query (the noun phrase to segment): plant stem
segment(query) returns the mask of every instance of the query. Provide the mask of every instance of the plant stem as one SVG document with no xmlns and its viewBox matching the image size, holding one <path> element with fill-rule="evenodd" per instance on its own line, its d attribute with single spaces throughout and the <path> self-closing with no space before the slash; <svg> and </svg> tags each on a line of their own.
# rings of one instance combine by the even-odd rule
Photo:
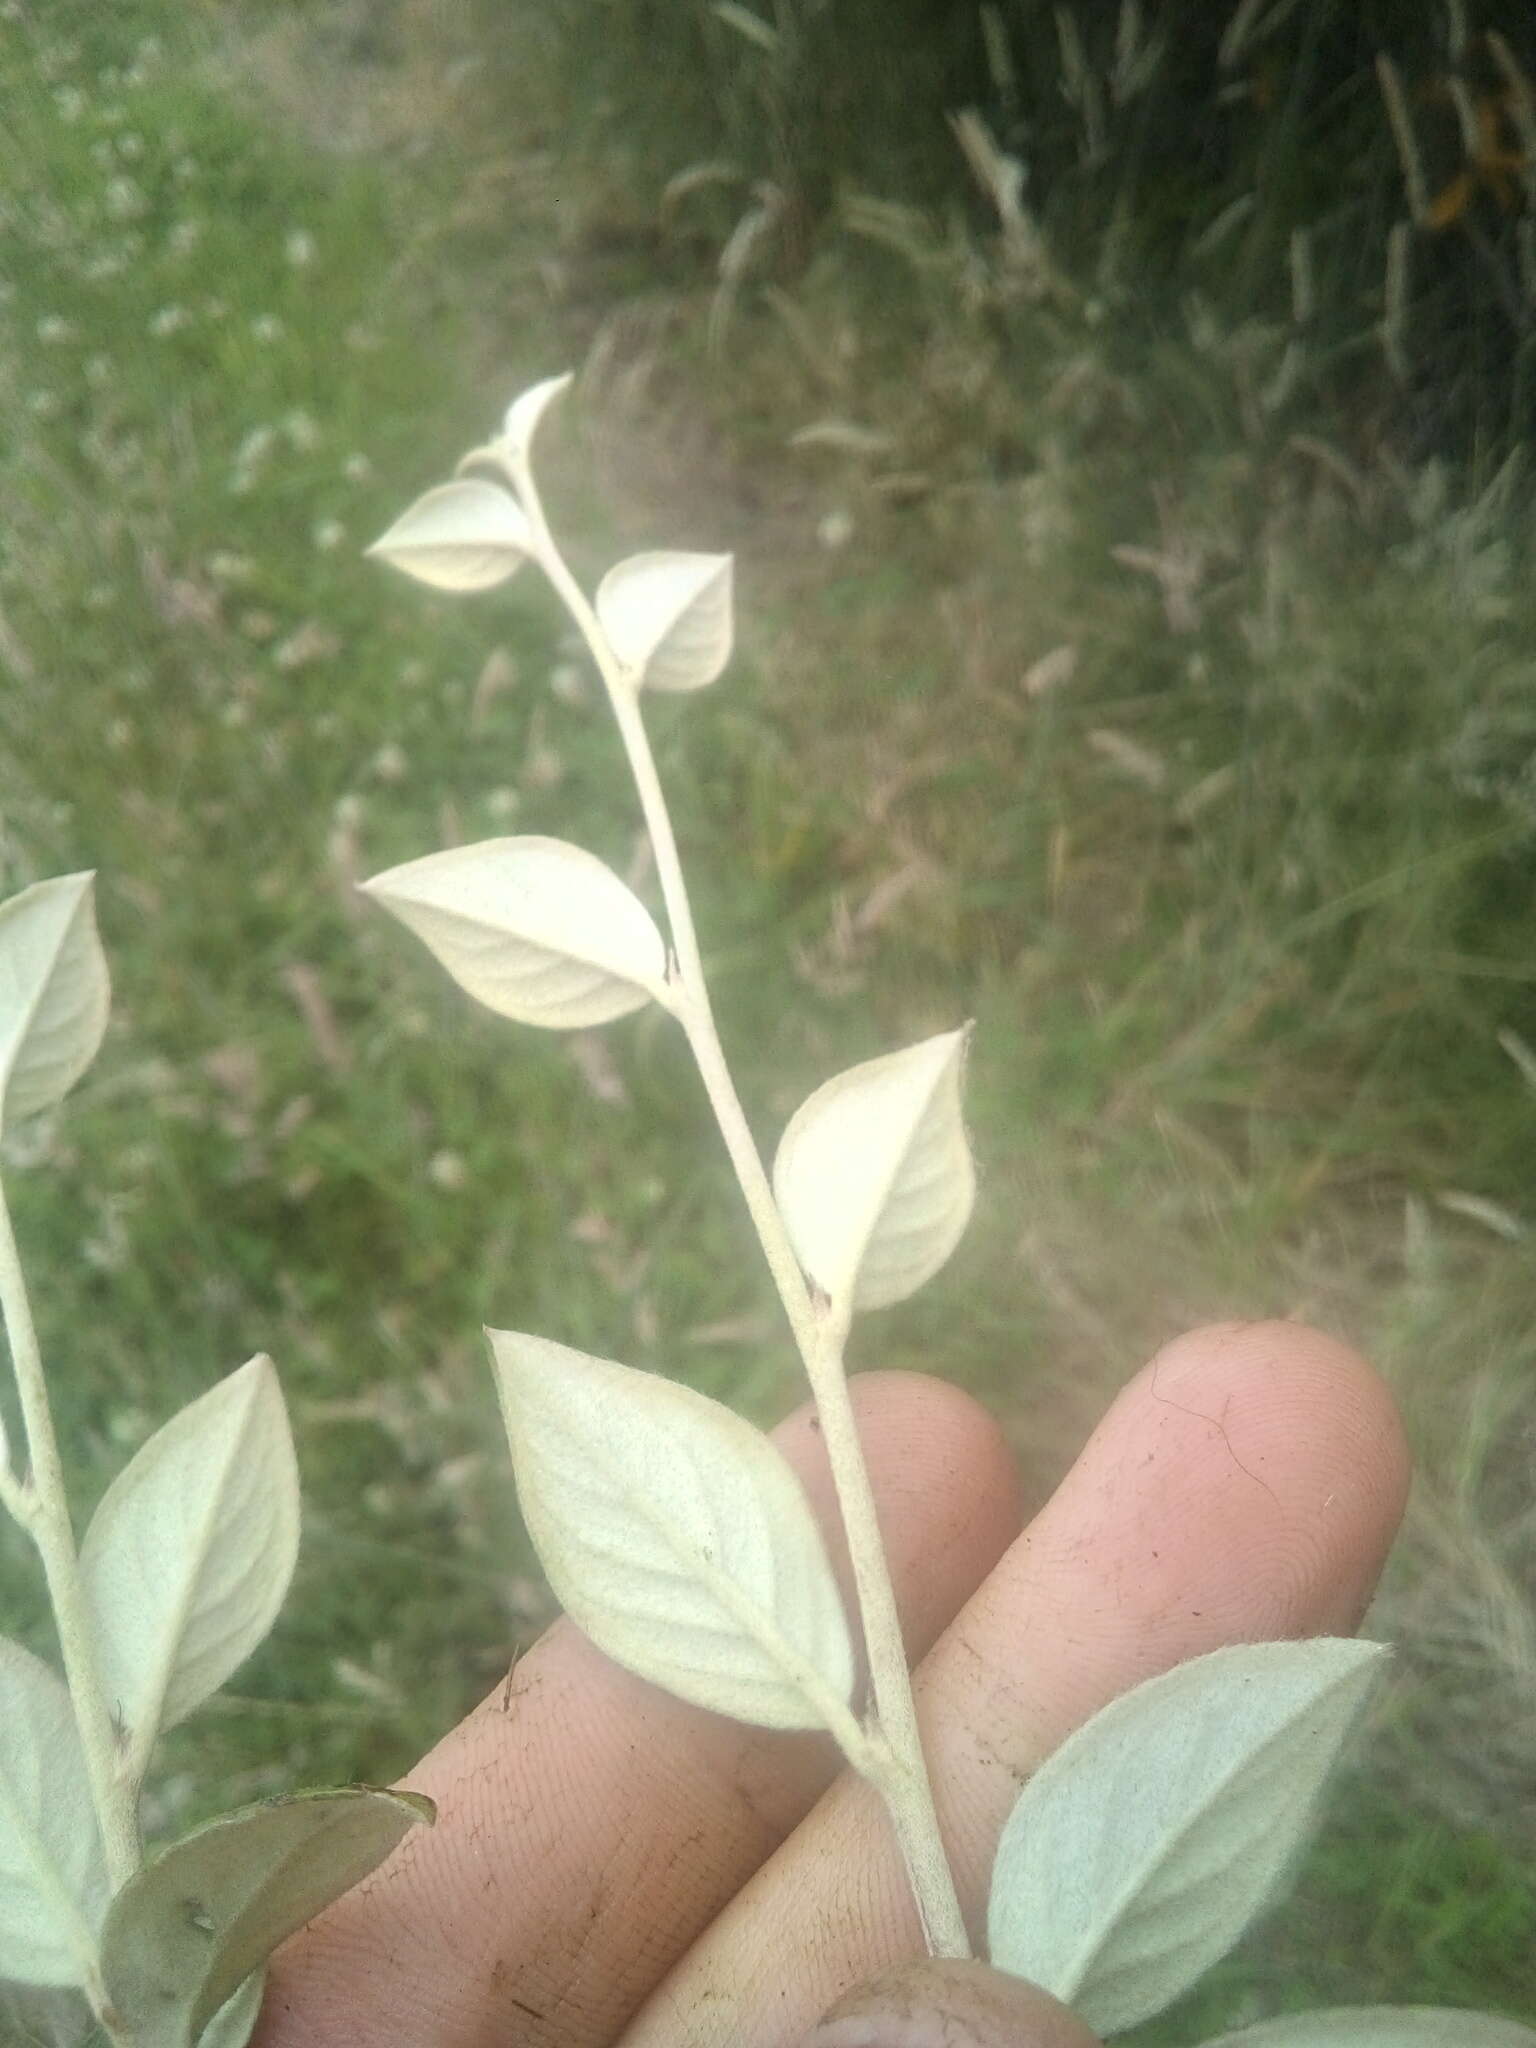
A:
<svg viewBox="0 0 1536 2048">
<path fill-rule="evenodd" d="M 859 1438 L 842 1356 L 843 1328 L 809 1294 L 728 1070 L 706 994 L 700 1004 L 689 989 L 680 1015 L 716 1119 L 804 1361 L 835 1486 L 852 1565 L 878 1722 L 887 1750 L 871 1776 L 890 1810 L 932 1955 L 968 1958 L 970 1946 L 942 1839 L 920 1738 L 910 1673 L 868 1470 Z"/>
<path fill-rule="evenodd" d="M 969 1941 L 943 1843 L 920 1738 L 908 1663 L 868 1471 L 857 1430 L 841 1353 L 846 1331 L 811 1294 L 790 1242 L 727 1065 L 716 1026 L 670 816 L 640 711 L 638 691 L 617 662 L 599 620 L 553 543 L 526 461 L 513 465 L 512 476 L 537 535 L 541 565 L 586 641 L 606 687 L 632 772 L 652 846 L 676 955 L 675 1005 L 804 1364 L 822 1431 L 849 1548 L 881 1740 L 869 1746 L 866 1773 L 888 1806 L 932 1955 L 969 1957 Z"/>
<path fill-rule="evenodd" d="M 141 1851 L 133 1795 L 119 1771 L 119 1748 L 92 1647 L 90 1624 L 41 1359 L 9 1209 L 0 1183 L 0 1301 L 26 1435 L 30 1474 L 24 1523 L 41 1557 L 112 1886 L 117 1889 L 140 1867 Z"/>
</svg>

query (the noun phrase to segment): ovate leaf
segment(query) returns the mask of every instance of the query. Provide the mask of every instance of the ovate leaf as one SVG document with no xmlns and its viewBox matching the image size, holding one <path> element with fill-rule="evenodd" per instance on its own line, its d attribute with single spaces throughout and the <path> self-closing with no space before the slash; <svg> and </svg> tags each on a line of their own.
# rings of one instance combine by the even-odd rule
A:
<svg viewBox="0 0 1536 2048">
<path fill-rule="evenodd" d="M 696 690 L 713 681 L 726 666 L 733 646 L 732 558 L 728 555 L 648 551 L 619 563 L 605 575 L 595 598 L 596 613 L 613 650 L 642 686 L 675 692 Z"/>
<path fill-rule="evenodd" d="M 1536 2030 L 1498 2016 L 1447 2008 L 1377 2006 L 1333 2009 L 1282 2017 L 1233 2032 L 1205 2044 L 1202 2048 L 1536 2048 Z"/>
<path fill-rule="evenodd" d="M 73 1988 L 47 1988 L 0 1982 L 0 2040 L 9 2048 L 109 2048 L 83 1993 Z"/>
<path fill-rule="evenodd" d="M 852 1687 L 852 1655 L 846 1621 L 818 1527 L 794 1472 L 772 1442 L 745 1421 L 693 1389 L 537 1337 L 488 1331 L 525 1522 L 556 1595 L 594 1642 L 617 1662 L 684 1699 L 757 1725 L 791 1729 L 826 1725 L 828 1702 L 844 1708 Z"/>
<path fill-rule="evenodd" d="M 107 1993 L 137 2048 L 195 2048 L 200 2031 L 280 1943 L 378 1866 L 413 1825 L 433 1818 L 432 1802 L 416 1795 L 356 1786 L 277 1799 L 216 1819 L 158 1854 L 112 1900 L 102 1936 L 102 1971 Z"/>
<path fill-rule="evenodd" d="M 538 835 L 492 840 L 423 857 L 387 871 L 361 885 L 422 939 L 463 990 L 492 1010 L 517 1021 L 566 1030 L 595 1025 L 634 1011 L 650 999 L 667 1003 L 665 946 L 651 915 L 627 886 L 596 856 L 565 842 Z"/>
<path fill-rule="evenodd" d="M 1095 2033 L 1108 2035 L 1133 2026 L 1167 2006 L 1229 1948 L 1272 1895 L 1310 1827 L 1324 1780 L 1386 1659 L 1382 1645 L 1340 1639 L 1225 1647 L 1148 1681 L 1102 1710 L 1053 1754 L 1024 1788 L 999 1840 L 989 1903 L 989 1941 L 993 1966 L 1032 1980 L 1071 2006 Z"/>
<path fill-rule="evenodd" d="M 773 1176 L 775 1193 L 797 1255 L 806 1271 L 833 1300 L 861 1310 L 880 1307 L 906 1298 L 943 1265 L 964 1231 L 974 1200 L 975 1180 L 960 1107 L 960 1079 L 967 1031 L 959 1030 L 856 1066 L 818 1088 L 794 1115 L 778 1147 Z"/>
<path fill-rule="evenodd" d="M 106 1908 L 109 1887 L 85 1763 L 69 1694 L 56 1673 L 20 1645 L 0 1637 L 0 1977 L 40 1986 L 84 1985 L 96 1962 L 96 1931 Z"/>
<path fill-rule="evenodd" d="M 88 1529 L 80 1556 L 106 1694 L 127 1734 L 129 1773 L 139 1777 L 157 1733 L 176 1724 L 219 1687 L 265 1636 L 278 1613 L 294 1568 L 299 1536 L 298 1477 L 287 1415 L 271 1359 L 259 1354 L 175 1416 L 146 1442 L 107 1490 Z"/>
<path fill-rule="evenodd" d="M 504 419 L 501 441 L 513 460 L 525 465 L 530 458 L 534 434 L 546 411 L 572 384 L 572 375 L 568 372 L 539 382 L 522 393 L 510 404 Z"/>
<path fill-rule="evenodd" d="M 8 2048 L 113 2048 L 104 2030 L 98 2025 L 84 1996 L 78 1991 L 44 1991 L 0 1983 L 0 2041 Z M 265 1983 L 265 1970 L 258 1970 L 249 1977 L 205 2024 L 197 2040 L 197 2048 L 246 2048 L 260 2014 Z"/>
<path fill-rule="evenodd" d="M 508 490 L 483 479 L 464 479 L 429 489 L 366 551 L 431 587 L 454 592 L 473 592 L 493 587 L 509 578 L 532 550 L 533 535 L 524 511 Z"/>
<path fill-rule="evenodd" d="M 110 1000 L 108 971 L 97 932 L 90 872 L 38 882 L 0 905 L 0 1122 L 6 1128 L 57 1103 L 93 1061 L 105 1033 Z"/>
<path fill-rule="evenodd" d="M 259 1968 L 247 1977 L 205 2023 L 198 2038 L 198 2048 L 245 2048 L 259 2018 L 267 1974 L 264 1968 Z"/>
</svg>

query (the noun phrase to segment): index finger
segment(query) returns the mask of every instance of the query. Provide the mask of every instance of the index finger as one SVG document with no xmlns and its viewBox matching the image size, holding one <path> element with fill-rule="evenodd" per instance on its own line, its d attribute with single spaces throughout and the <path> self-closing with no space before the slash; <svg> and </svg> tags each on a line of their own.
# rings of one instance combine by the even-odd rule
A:
<svg viewBox="0 0 1536 2048">
<path fill-rule="evenodd" d="M 840 1759 L 826 1736 L 770 1734 L 691 1707 L 613 1665 L 568 1622 L 559 1623 L 520 1661 L 510 1687 L 503 1683 L 405 1782 L 439 1802 L 437 1826 L 412 1832 L 391 1859 L 275 1957 L 255 2048 L 522 2048 L 601 2048 L 834 1778 Z M 872 1373 L 854 1379 L 855 1410 L 887 1539 L 909 1651 L 920 1656 L 1017 1533 L 1023 1514 L 1013 1459 L 995 1422 L 958 1389 L 914 1374 Z M 826 1527 L 835 1565 L 842 1552 L 824 1450 L 808 1409 L 774 1432 Z"/>
</svg>

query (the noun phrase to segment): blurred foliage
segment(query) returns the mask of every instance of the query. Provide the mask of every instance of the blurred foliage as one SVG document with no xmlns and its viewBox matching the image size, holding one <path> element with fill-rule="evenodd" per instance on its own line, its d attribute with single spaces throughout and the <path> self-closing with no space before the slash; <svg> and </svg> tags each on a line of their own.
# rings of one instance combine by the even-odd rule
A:
<svg viewBox="0 0 1536 2048">
<path fill-rule="evenodd" d="M 960 206 L 981 219 L 987 203 L 956 145 L 950 117 L 969 108 L 1018 175 L 1018 200 L 1063 275 L 1149 336 L 1195 293 L 1226 323 L 1255 318 L 1281 323 L 1297 345 L 1288 374 L 1357 409 L 1362 439 L 1385 437 L 1410 461 L 1438 451 L 1489 469 L 1536 421 L 1536 20 L 1523 0 L 1400 7 L 1387 0 L 1244 0 L 1232 10 L 1177 0 L 1048 6 L 1029 0 L 958 6 L 927 0 L 779 0 L 777 5 L 660 4 L 655 0 L 565 0 L 545 15 L 542 51 L 563 116 L 550 144 L 566 161 L 602 162 L 641 205 L 695 226 L 724 261 L 779 281 L 799 274 L 849 191 L 929 209 Z M 480 0 L 486 58 L 510 99 L 527 88 L 527 52 L 495 32 L 499 6 Z"/>
</svg>

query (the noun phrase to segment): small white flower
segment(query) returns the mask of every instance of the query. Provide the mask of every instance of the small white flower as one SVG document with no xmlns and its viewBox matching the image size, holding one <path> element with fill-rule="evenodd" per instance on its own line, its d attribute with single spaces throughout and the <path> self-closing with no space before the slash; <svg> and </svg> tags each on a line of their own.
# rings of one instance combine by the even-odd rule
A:
<svg viewBox="0 0 1536 2048">
<path fill-rule="evenodd" d="M 248 582 L 254 572 L 254 564 L 249 557 L 230 551 L 218 551 L 210 557 L 207 564 L 208 573 L 215 580 L 227 586 Z"/>
<path fill-rule="evenodd" d="M 819 544 L 828 551 L 836 551 L 846 546 L 853 536 L 855 528 L 852 515 L 844 508 L 836 508 L 825 515 L 818 523 L 816 531 Z"/>
<path fill-rule="evenodd" d="M 517 815 L 521 801 L 520 794 L 515 788 L 500 786 L 487 791 L 484 800 L 485 808 L 489 816 L 497 822 L 507 822 Z"/>
<path fill-rule="evenodd" d="M 469 1176 L 467 1166 L 460 1155 L 450 1150 L 441 1150 L 428 1162 L 427 1173 L 434 1185 L 446 1192 L 455 1193 L 460 1191 L 468 1184 Z"/>
<path fill-rule="evenodd" d="M 559 662 L 550 671 L 548 681 L 551 692 L 561 702 L 572 707 L 579 707 L 589 702 L 590 694 L 588 680 L 578 665 L 570 662 Z"/>
<path fill-rule="evenodd" d="M 282 332 L 282 322 L 273 314 L 262 314 L 253 318 L 250 324 L 250 331 L 253 338 L 264 343 L 269 343 L 278 339 Z"/>
<path fill-rule="evenodd" d="M 312 263 L 316 254 L 316 244 L 314 236 L 306 229 L 298 228 L 290 231 L 285 240 L 284 251 L 286 259 L 294 268 L 305 267 Z"/>
<path fill-rule="evenodd" d="M 102 1214 L 100 1231 L 80 1239 L 78 1248 L 80 1257 L 89 1266 L 99 1271 L 113 1273 L 122 1271 L 128 1263 L 131 1251 L 121 1216 L 109 1209 Z"/>
<path fill-rule="evenodd" d="M 332 517 L 317 522 L 312 531 L 313 544 L 320 551 L 330 551 L 340 546 L 346 537 L 346 529 L 342 522 Z"/>
<path fill-rule="evenodd" d="M 339 638 L 312 619 L 300 626 L 283 640 L 274 651 L 273 660 L 280 669 L 293 671 L 317 661 L 331 660 L 341 649 Z"/>
<path fill-rule="evenodd" d="M 37 321 L 36 334 L 40 342 L 51 345 L 66 343 L 75 340 L 77 330 L 71 322 L 59 315 L 47 315 Z"/>
<path fill-rule="evenodd" d="M 29 394 L 27 401 L 27 409 L 35 418 L 46 419 L 55 416 L 60 409 L 60 401 L 57 394 L 48 389 L 39 389 Z"/>
<path fill-rule="evenodd" d="M 371 772 L 376 779 L 387 784 L 398 784 L 404 780 L 408 772 L 408 758 L 399 743 L 389 742 L 377 751 L 371 763 Z"/>
<path fill-rule="evenodd" d="M 85 97 L 78 87 L 64 85 L 55 89 L 54 97 L 56 109 L 62 121 L 71 125 L 78 120 L 85 107 Z"/>
<path fill-rule="evenodd" d="M 188 217 L 178 221 L 172 226 L 167 239 L 168 248 L 173 255 L 182 256 L 191 253 L 201 240 L 204 229 L 202 220 Z"/>
<path fill-rule="evenodd" d="M 112 1410 L 107 1419 L 107 1430 L 114 1442 L 123 1447 L 136 1448 L 147 1438 L 154 1426 L 141 1408 L 130 1407 Z"/>
<path fill-rule="evenodd" d="M 249 430 L 238 447 L 234 460 L 234 467 L 238 470 L 252 470 L 262 463 L 269 454 L 276 440 L 276 429 L 270 425 L 262 424 Z"/>
<path fill-rule="evenodd" d="M 124 174 L 108 180 L 104 195 L 105 206 L 109 217 L 118 220 L 127 220 L 139 217 L 145 211 L 146 203 L 145 196 L 137 184 Z"/>
<path fill-rule="evenodd" d="M 343 473 L 347 480 L 353 482 L 365 482 L 373 476 L 373 467 L 367 454 L 353 453 L 347 457 L 343 467 Z"/>
<path fill-rule="evenodd" d="M 320 439 L 320 429 L 312 416 L 301 410 L 293 410 L 284 418 L 283 427 L 291 446 L 297 451 L 306 452 L 314 448 Z"/>
<path fill-rule="evenodd" d="M 122 161 L 133 161 L 143 157 L 145 145 L 142 136 L 129 130 L 117 139 L 117 154 Z"/>
<path fill-rule="evenodd" d="M 149 332 L 157 339 L 171 336 L 189 324 L 190 316 L 185 307 L 174 304 L 158 309 L 149 323 Z"/>
</svg>

